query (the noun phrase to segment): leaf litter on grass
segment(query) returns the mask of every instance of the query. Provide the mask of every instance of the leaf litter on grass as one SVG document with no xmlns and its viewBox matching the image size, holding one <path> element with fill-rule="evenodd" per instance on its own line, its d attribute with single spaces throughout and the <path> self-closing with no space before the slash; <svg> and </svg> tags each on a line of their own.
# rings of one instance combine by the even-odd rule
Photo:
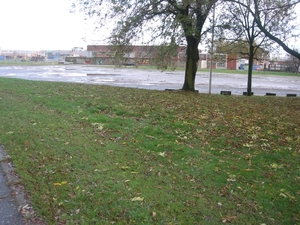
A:
<svg viewBox="0 0 300 225">
<path fill-rule="evenodd" d="M 260 224 L 291 224 L 299 222 L 299 135 L 299 99 L 232 96 L 228 99 L 223 96 L 179 92 L 175 93 L 103 86 L 26 81 L 3 79 L 0 104 L 3 109 L 0 139 L 11 155 L 17 170 L 38 211 L 49 223 L 84 224 L 100 223 L 105 224 L 205 224 L 228 223 L 239 224 L 243 223 Z"/>
</svg>

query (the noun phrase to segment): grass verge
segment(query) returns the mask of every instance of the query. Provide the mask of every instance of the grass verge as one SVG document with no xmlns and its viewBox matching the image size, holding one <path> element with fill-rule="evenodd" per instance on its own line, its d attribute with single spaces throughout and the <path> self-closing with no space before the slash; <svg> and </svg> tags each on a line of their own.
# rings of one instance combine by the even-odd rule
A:
<svg viewBox="0 0 300 225">
<path fill-rule="evenodd" d="M 28 81 L 14 79 L 0 78 L 0 142 L 5 146 L 11 157 L 22 182 L 30 196 L 36 210 L 49 224 L 216 224 L 221 223 L 244 224 L 296 224 L 300 222 L 300 159 L 300 98 L 226 96 L 179 92 L 168 92 L 93 85 Z"/>
<path fill-rule="evenodd" d="M 9 66 L 45 66 L 54 65 L 58 65 L 58 62 L 52 61 L 54 62 L 28 62 L 12 61 L 0 61 L 0 67 Z"/>
</svg>

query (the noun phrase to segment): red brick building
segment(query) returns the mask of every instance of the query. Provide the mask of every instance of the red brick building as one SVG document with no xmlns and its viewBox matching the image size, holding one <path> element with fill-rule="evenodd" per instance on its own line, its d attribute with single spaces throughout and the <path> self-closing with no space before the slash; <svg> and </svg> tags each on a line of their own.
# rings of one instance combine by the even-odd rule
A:
<svg viewBox="0 0 300 225">
<path fill-rule="evenodd" d="M 154 65 L 154 60 L 156 56 L 158 46 L 147 46 L 137 45 L 132 47 L 131 51 L 125 55 L 129 63 L 139 65 Z M 110 49 L 108 45 L 88 45 L 87 48 L 88 53 L 88 57 L 91 58 L 91 63 L 97 64 L 112 65 L 114 64 L 114 60 L 115 52 Z M 237 65 L 237 60 L 235 56 L 229 56 L 225 54 L 214 54 L 213 63 L 213 69 L 227 69 L 236 70 L 238 66 Z M 176 67 L 185 67 L 186 57 L 186 46 L 178 46 L 177 51 L 177 55 L 172 57 L 172 61 L 173 60 Z M 199 63 L 198 67 L 207 69 L 210 68 L 210 54 L 202 53 L 199 49 Z"/>
<path fill-rule="evenodd" d="M 125 54 L 125 58 L 127 58 L 128 62 L 133 63 L 131 64 L 146 65 L 153 65 L 155 57 L 156 57 L 157 51 L 158 46 L 149 46 L 135 45 L 137 46 L 132 46 L 132 50 Z M 107 45 L 89 45 L 87 46 L 88 56 L 89 58 L 93 58 L 95 60 L 90 60 L 99 64 L 101 60 L 101 64 L 110 65 L 114 64 L 114 60 L 115 52 L 111 50 L 109 46 Z M 172 57 L 172 60 L 176 62 L 176 66 L 184 66 L 185 64 L 185 54 L 186 48 L 182 46 L 178 46 L 177 56 Z"/>
</svg>

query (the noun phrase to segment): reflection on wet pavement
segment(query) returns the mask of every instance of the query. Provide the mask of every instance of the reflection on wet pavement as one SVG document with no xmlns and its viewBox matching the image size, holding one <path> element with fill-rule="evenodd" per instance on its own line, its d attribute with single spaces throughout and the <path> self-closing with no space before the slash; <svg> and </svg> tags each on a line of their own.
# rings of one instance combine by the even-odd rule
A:
<svg viewBox="0 0 300 225">
<path fill-rule="evenodd" d="M 11 77 L 32 80 L 82 83 L 99 84 L 150 89 L 162 90 L 169 89 L 181 89 L 184 79 L 184 71 L 167 71 L 163 72 L 156 70 L 149 70 L 130 68 L 120 68 L 116 69 L 107 67 L 99 66 L 67 65 L 59 65 L 55 66 L 12 66 L 0 67 L 0 76 L 5 77 Z M 260 75 L 253 75 L 252 86 L 255 95 L 264 95 L 268 92 L 277 93 L 278 96 L 284 96 L 291 93 L 296 94 L 300 97 L 300 77 L 271 76 L 262 74 Z M 212 93 L 220 93 L 221 90 L 226 91 L 230 91 L 234 94 L 240 95 L 246 91 L 247 83 L 247 75 L 242 74 L 213 73 L 212 84 Z M 209 73 L 203 72 L 198 72 L 196 78 L 196 89 L 203 93 L 208 93 Z"/>
</svg>

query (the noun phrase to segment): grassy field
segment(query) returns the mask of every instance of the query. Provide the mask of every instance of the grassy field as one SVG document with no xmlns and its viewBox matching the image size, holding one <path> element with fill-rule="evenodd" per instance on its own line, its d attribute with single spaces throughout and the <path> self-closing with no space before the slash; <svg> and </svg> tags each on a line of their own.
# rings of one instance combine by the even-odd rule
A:
<svg viewBox="0 0 300 225">
<path fill-rule="evenodd" d="M 300 98 L 227 96 L 192 93 L 144 90 L 118 87 L 63 83 L 42 82 L 0 78 L 0 141 L 5 147 L 10 156 L 23 185 L 30 196 L 36 211 L 49 224 L 175 224 L 300 224 Z"/>
<path fill-rule="evenodd" d="M 57 60 L 55 63 L 55 61 L 51 62 L 29 62 L 13 61 L 0 61 L 0 67 L 3 66 L 37 66 L 54 65 L 58 65 L 58 64 Z"/>
</svg>

